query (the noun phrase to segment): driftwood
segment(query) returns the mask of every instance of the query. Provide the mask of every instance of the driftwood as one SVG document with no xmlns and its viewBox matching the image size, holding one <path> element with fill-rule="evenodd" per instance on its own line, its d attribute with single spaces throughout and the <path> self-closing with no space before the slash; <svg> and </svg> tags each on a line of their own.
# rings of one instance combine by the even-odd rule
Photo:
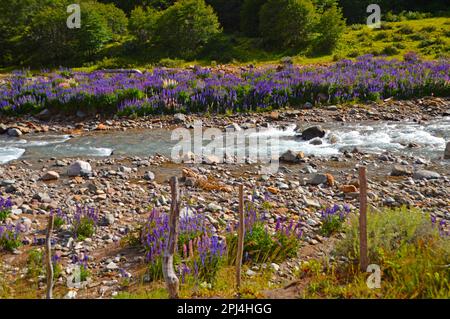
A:
<svg viewBox="0 0 450 319">
<path fill-rule="evenodd" d="M 210 191 L 214 190 L 228 192 L 232 192 L 233 188 L 229 186 L 223 184 L 216 181 L 212 178 L 206 178 L 195 172 L 187 168 L 183 168 L 183 177 L 189 177 L 194 179 L 195 181 L 195 186 L 197 186 L 203 189 L 204 190 Z"/>
<path fill-rule="evenodd" d="M 53 275 L 54 277 L 52 261 L 51 242 L 51 235 L 53 230 L 54 220 L 54 215 L 51 213 L 48 220 L 48 224 L 46 236 L 46 267 L 47 283 L 47 287 L 46 298 L 48 299 L 52 299 L 53 297 Z"/>
<path fill-rule="evenodd" d="M 366 167 L 360 167 L 359 170 L 360 197 L 360 214 L 359 219 L 360 241 L 360 265 L 361 271 L 366 271 L 368 266 L 367 238 L 367 184 Z"/>
<path fill-rule="evenodd" d="M 239 187 L 239 217 L 238 240 L 237 252 L 236 265 L 236 287 L 239 295 L 241 284 L 241 270 L 243 254 L 244 246 L 244 235 L 245 230 L 244 211 L 244 201 L 243 186 L 242 183 Z"/>
<path fill-rule="evenodd" d="M 174 270 L 173 261 L 177 243 L 178 233 L 178 229 L 180 210 L 180 194 L 178 185 L 178 181 L 177 177 L 173 177 L 170 179 L 171 193 L 172 198 L 171 201 L 171 207 L 169 221 L 169 237 L 167 245 L 164 253 L 163 260 L 163 273 L 170 299 L 177 299 L 179 296 L 179 280 Z"/>
</svg>

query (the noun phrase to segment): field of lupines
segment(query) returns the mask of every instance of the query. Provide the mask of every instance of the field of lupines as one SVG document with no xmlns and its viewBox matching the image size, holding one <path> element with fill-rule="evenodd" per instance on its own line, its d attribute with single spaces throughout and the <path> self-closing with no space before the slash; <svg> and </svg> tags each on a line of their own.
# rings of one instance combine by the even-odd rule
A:
<svg viewBox="0 0 450 319">
<path fill-rule="evenodd" d="M 300 67 L 288 65 L 281 69 L 269 68 L 255 68 L 236 74 L 197 67 L 193 69 L 157 69 L 141 74 L 107 73 L 100 71 L 88 73 L 65 70 L 32 76 L 27 72 L 15 72 L 10 79 L 0 86 L 0 113 L 13 114 L 36 113 L 45 109 L 55 112 L 74 113 L 79 110 L 124 115 L 135 113 L 139 115 L 184 112 L 230 113 L 273 109 L 288 106 L 298 106 L 307 102 L 329 104 L 376 100 L 392 97 L 402 99 L 425 96 L 450 96 L 450 64 L 448 60 L 422 61 L 414 54 L 407 54 L 402 61 L 363 56 L 354 61 L 344 60 L 328 66 L 316 66 Z"/>
</svg>

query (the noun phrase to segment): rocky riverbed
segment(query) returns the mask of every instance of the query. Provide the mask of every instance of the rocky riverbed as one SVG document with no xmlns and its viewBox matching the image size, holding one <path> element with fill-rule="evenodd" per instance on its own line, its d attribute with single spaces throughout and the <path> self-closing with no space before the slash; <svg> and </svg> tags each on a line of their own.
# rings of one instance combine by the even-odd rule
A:
<svg viewBox="0 0 450 319">
<path fill-rule="evenodd" d="M 10 222 L 23 224 L 27 231 L 23 240 L 24 245 L 13 253 L 1 253 L 0 273 L 10 283 L 26 275 L 26 252 L 35 247 L 43 247 L 48 214 L 50 210 L 59 208 L 73 215 L 76 204 L 97 207 L 101 218 L 95 236 L 82 241 L 76 241 L 66 227 L 55 233 L 54 249 L 61 257 L 63 272 L 56 286 L 62 287 L 65 280 L 72 272 L 71 259 L 84 253 L 88 256 L 88 264 L 92 274 L 84 289 L 60 290 L 67 298 L 99 297 L 110 298 L 125 288 L 121 284 L 123 277 L 139 281 L 144 262 L 143 253 L 137 248 L 124 246 L 124 241 L 148 216 L 152 206 L 169 212 L 170 194 L 168 179 L 172 176 L 179 176 L 183 198 L 183 211 L 188 214 L 198 210 L 206 212 L 210 223 L 217 227 L 235 219 L 238 208 L 237 185 L 244 184 L 247 198 L 259 204 L 268 201 L 272 204 L 268 215 L 269 223 L 274 226 L 278 216 L 301 221 L 305 234 L 305 247 L 320 247 L 320 249 L 306 249 L 305 253 L 280 265 L 272 265 L 275 271 L 273 283 L 288 282 L 302 261 L 308 258 L 308 254 L 320 255 L 329 240 L 319 234 L 321 222 L 319 210 L 323 207 L 346 203 L 352 208 L 359 208 L 357 167 L 362 164 L 368 168 L 369 188 L 369 203 L 373 208 L 406 206 L 417 207 L 430 212 L 440 220 L 450 220 L 450 167 L 444 151 L 441 157 L 429 159 L 418 156 L 385 152 L 380 154 L 368 153 L 357 148 L 324 157 L 294 152 L 283 154 L 279 170 L 273 174 L 263 175 L 259 163 L 241 164 L 230 163 L 176 164 L 164 155 L 140 156 L 113 155 L 105 157 L 30 158 L 14 160 L 0 166 L 0 195 L 12 198 L 13 204 Z M 65 120 L 50 122 L 30 118 L 4 121 L 2 127 L 6 134 L 15 135 L 47 131 L 63 132 L 71 134 L 84 134 L 88 131 L 172 127 L 189 127 L 195 118 L 202 119 L 206 126 L 225 127 L 233 123 L 243 128 L 267 125 L 282 126 L 293 122 L 357 122 L 363 120 L 379 120 L 427 122 L 435 117 L 450 115 L 449 100 L 427 98 L 414 101 L 386 101 L 377 105 L 330 107 L 324 109 L 285 110 L 261 114 L 211 117 L 185 116 L 181 115 L 157 118 L 123 119 L 98 119 L 78 122 Z M 205 190 L 190 176 L 183 175 L 183 168 L 188 168 L 198 176 L 221 182 L 232 191 Z M 44 292 L 45 279 L 41 278 L 39 286 Z M 255 267 L 248 275 L 259 272 Z"/>
</svg>

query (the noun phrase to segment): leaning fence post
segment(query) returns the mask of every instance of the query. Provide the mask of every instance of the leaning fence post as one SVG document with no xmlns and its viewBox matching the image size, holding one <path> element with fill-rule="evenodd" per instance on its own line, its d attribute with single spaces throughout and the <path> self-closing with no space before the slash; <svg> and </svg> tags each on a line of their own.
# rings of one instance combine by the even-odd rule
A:
<svg viewBox="0 0 450 319">
<path fill-rule="evenodd" d="M 52 211 L 49 216 L 46 237 L 46 265 L 47 283 L 47 287 L 46 298 L 48 299 L 52 299 L 53 297 L 53 275 L 54 277 L 52 261 L 51 242 L 51 235 L 53 230 L 54 220 L 54 216 Z"/>
<path fill-rule="evenodd" d="M 244 245 L 244 234 L 245 230 L 244 213 L 244 201 L 243 186 L 242 183 L 239 187 L 239 217 L 238 240 L 237 252 L 236 265 L 236 287 L 239 295 L 241 283 L 241 268 L 243 255 Z"/>
<path fill-rule="evenodd" d="M 163 260 L 163 272 L 164 278 L 169 295 L 170 299 L 177 299 L 179 296 L 179 280 L 175 272 L 173 264 L 174 255 L 176 250 L 178 234 L 178 229 L 180 210 L 180 194 L 178 185 L 178 181 L 177 177 L 173 177 L 170 179 L 171 195 L 171 207 L 169 221 L 169 237 L 167 245 L 164 253 Z"/>
<path fill-rule="evenodd" d="M 360 265 L 361 271 L 366 271 L 368 266 L 367 237 L 367 184 L 366 167 L 362 166 L 363 167 L 359 167 L 359 173 L 360 195 L 360 212 L 359 221 L 360 243 Z"/>
</svg>

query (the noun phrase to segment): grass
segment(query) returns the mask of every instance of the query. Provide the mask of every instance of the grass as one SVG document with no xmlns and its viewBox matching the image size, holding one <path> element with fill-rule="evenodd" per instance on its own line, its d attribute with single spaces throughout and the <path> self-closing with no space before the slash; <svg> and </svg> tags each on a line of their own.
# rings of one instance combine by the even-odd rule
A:
<svg viewBox="0 0 450 319">
<path fill-rule="evenodd" d="M 235 268 L 231 266 L 220 268 L 214 286 L 203 284 L 198 285 L 193 282 L 188 282 L 180 285 L 180 297 L 185 299 L 192 298 L 235 298 L 236 291 L 234 287 L 235 277 Z M 257 274 L 251 277 L 243 275 L 243 279 L 241 285 L 241 297 L 246 299 L 263 298 L 262 291 L 275 288 L 279 288 L 279 285 L 270 283 L 273 273 L 268 267 L 265 269 L 257 272 Z M 148 284 L 140 283 L 127 287 L 114 298 L 118 299 L 167 299 L 168 295 L 163 281 L 156 281 Z M 248 267 L 244 266 L 242 272 L 244 275 Z"/>
<path fill-rule="evenodd" d="M 122 49 L 122 43 L 116 42 L 107 46 L 98 61 L 90 62 L 73 70 L 80 71 L 91 71 L 104 68 L 108 69 L 119 68 L 138 68 L 142 70 L 151 69 L 156 66 L 177 67 L 186 67 L 194 65 L 209 66 L 224 63 L 234 66 L 241 66 L 251 64 L 258 66 L 270 64 L 278 64 L 283 57 L 290 56 L 295 64 L 302 64 L 306 65 L 328 63 L 343 59 L 352 59 L 365 54 L 383 55 L 400 59 L 406 52 L 415 51 L 421 55 L 423 59 L 430 60 L 450 56 L 450 17 L 439 17 L 395 22 L 383 22 L 381 29 L 371 29 L 364 25 L 349 25 L 333 54 L 317 55 L 312 52 L 269 52 L 262 48 L 260 39 L 253 39 L 240 36 L 226 36 L 230 44 L 224 48 L 212 48 L 209 56 L 190 61 L 157 57 L 140 52 L 131 54 Z M 10 73 L 14 68 L 0 68 L 0 73 Z"/>
<path fill-rule="evenodd" d="M 300 296 L 304 298 L 395 298 L 403 299 L 416 298 L 450 298 L 450 237 L 439 235 L 439 230 L 430 221 L 430 216 L 416 209 L 409 210 L 402 208 L 394 210 L 386 210 L 380 213 L 370 212 L 368 216 L 368 239 L 369 259 L 370 263 L 379 265 L 381 270 L 381 287 L 377 289 L 369 289 L 366 283 L 369 274 L 360 271 L 357 262 L 359 255 L 359 240 L 357 216 L 353 216 L 347 229 L 345 238 L 337 244 L 334 256 L 337 260 L 343 257 L 347 258 L 348 262 L 332 262 L 328 260 L 314 260 L 304 264 L 300 273 L 301 278 L 310 278 L 311 281 Z"/>
</svg>

